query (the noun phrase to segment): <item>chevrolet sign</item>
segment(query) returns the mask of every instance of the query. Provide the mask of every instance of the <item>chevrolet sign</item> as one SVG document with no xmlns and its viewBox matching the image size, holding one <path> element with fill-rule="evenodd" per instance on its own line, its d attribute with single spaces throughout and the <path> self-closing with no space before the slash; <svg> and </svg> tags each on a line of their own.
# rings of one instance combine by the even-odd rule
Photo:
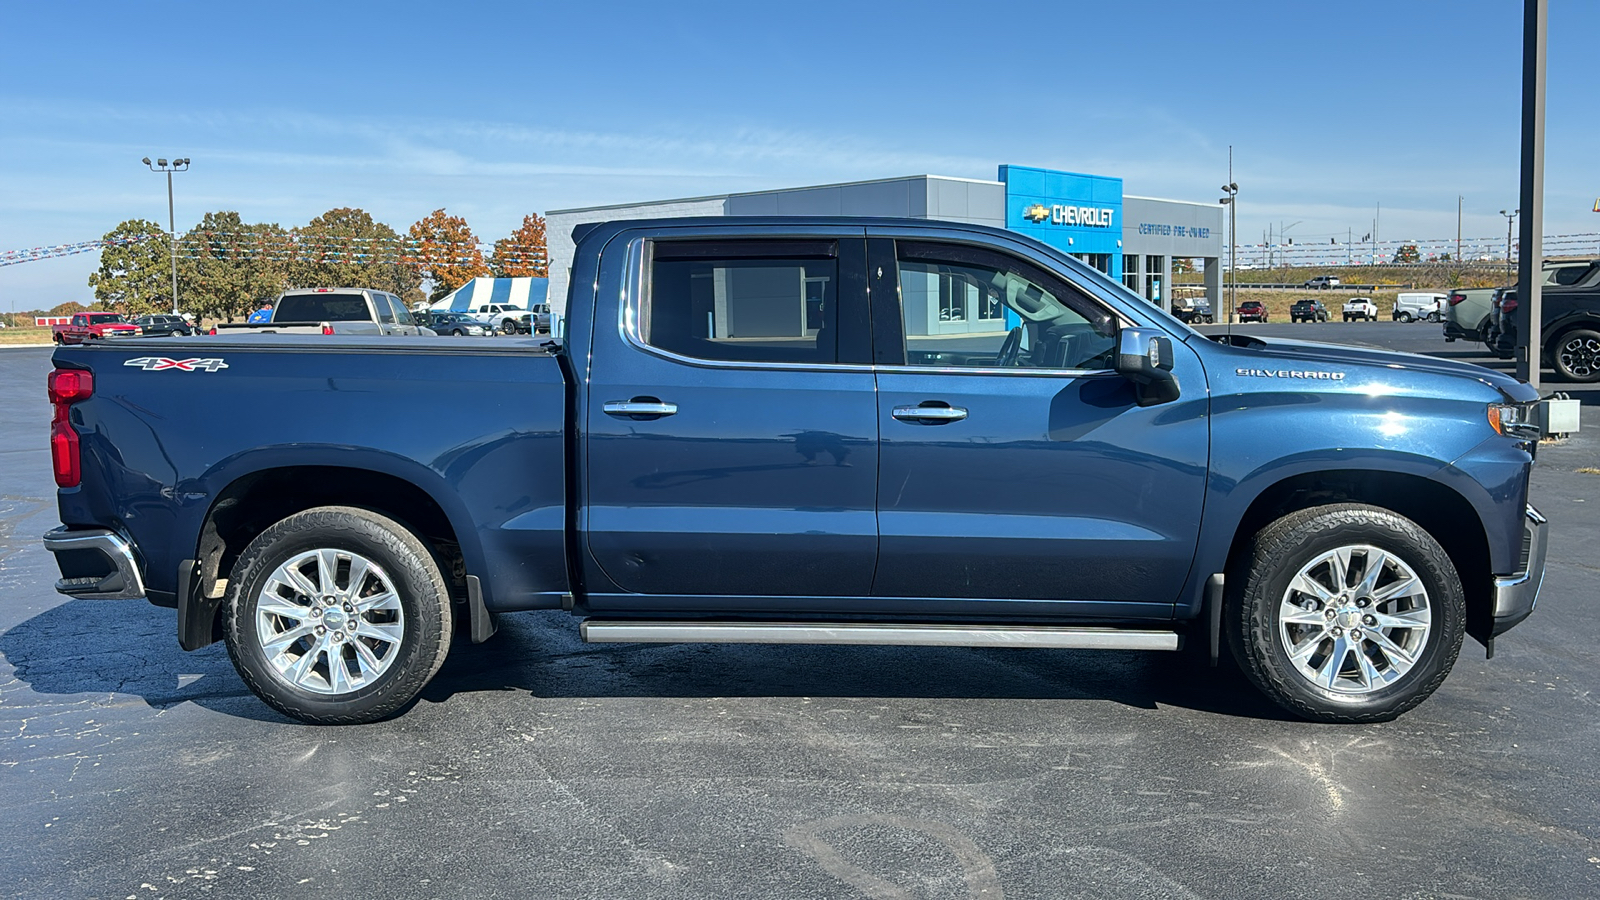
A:
<svg viewBox="0 0 1600 900">
<path fill-rule="evenodd" d="M 1055 204 L 1047 207 L 1039 202 L 1023 208 L 1022 216 L 1033 223 L 1041 223 L 1048 219 L 1052 224 L 1100 228 L 1110 228 L 1114 226 L 1115 208 L 1078 206 Z"/>
</svg>

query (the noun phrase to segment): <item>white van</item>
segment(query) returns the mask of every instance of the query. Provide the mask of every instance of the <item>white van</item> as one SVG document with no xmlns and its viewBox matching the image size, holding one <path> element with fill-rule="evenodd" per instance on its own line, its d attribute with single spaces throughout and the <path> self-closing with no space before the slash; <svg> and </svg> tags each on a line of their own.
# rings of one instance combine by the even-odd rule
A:
<svg viewBox="0 0 1600 900">
<path fill-rule="evenodd" d="M 1447 294 L 1430 292 L 1398 293 L 1393 309 L 1392 318 L 1397 321 L 1406 322 L 1424 319 L 1430 322 L 1441 321 L 1443 305 L 1447 298 Z"/>
</svg>

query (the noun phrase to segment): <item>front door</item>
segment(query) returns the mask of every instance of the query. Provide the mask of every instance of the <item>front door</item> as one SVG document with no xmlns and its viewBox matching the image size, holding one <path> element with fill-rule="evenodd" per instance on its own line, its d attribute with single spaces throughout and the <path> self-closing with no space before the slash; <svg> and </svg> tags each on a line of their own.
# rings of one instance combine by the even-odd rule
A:
<svg viewBox="0 0 1600 900">
<path fill-rule="evenodd" d="M 864 291 L 864 241 L 856 234 L 808 238 L 643 241 L 635 249 L 644 277 L 632 281 L 640 296 L 624 297 L 624 316 L 600 306 L 594 331 L 588 428 L 586 539 L 590 555 L 608 580 L 629 596 L 611 595 L 591 584 L 590 602 L 596 608 L 717 608 L 717 596 L 860 597 L 869 594 L 876 555 L 877 426 Z M 772 608 L 817 608 L 801 600 Z"/>
<path fill-rule="evenodd" d="M 1177 340 L 1182 400 L 1148 408 L 1136 406 L 1132 384 L 1110 370 L 1118 321 L 1112 310 L 1054 274 L 1019 257 L 957 243 L 895 241 L 870 239 L 869 272 L 898 273 L 900 304 L 882 303 L 874 286 L 874 335 L 878 372 L 880 558 L 872 593 L 878 596 L 1026 602 L 984 605 L 986 610 L 1024 615 L 1161 616 L 1177 598 L 1195 553 L 1207 466 L 1207 404 L 1198 360 Z M 931 305 L 960 294 L 990 318 L 972 317 L 965 332 L 929 328 Z M 929 608 L 959 613 L 947 603 Z"/>
</svg>

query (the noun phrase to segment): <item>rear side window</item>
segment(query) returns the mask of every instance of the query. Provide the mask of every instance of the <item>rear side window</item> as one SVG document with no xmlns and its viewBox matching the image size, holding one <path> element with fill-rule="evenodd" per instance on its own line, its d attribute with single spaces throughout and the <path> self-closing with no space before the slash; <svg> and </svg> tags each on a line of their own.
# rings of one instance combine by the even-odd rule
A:
<svg viewBox="0 0 1600 900">
<path fill-rule="evenodd" d="M 735 240 L 698 242 L 657 242 L 652 248 L 649 289 L 639 316 L 639 335 L 646 344 L 681 355 L 710 360 L 762 362 L 831 363 L 837 361 L 836 342 L 838 271 L 837 245 L 835 241 Z"/>
<path fill-rule="evenodd" d="M 403 302 L 397 297 L 393 295 L 383 295 L 387 298 L 394 310 L 395 319 L 398 324 L 404 326 L 414 326 L 416 322 L 412 315 Z"/>
<path fill-rule="evenodd" d="M 282 297 L 273 316 L 275 323 L 298 322 L 370 321 L 366 299 L 360 294 L 338 293 L 292 295 Z"/>
</svg>

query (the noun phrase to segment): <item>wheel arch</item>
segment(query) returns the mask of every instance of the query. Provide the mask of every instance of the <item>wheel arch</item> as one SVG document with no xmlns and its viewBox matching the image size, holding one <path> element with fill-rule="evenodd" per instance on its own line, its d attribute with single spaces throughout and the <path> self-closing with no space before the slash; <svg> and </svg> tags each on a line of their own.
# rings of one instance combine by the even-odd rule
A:
<svg viewBox="0 0 1600 900">
<path fill-rule="evenodd" d="M 237 475 L 216 493 L 201 522 L 188 579 L 179 583 L 179 643 L 189 651 L 219 639 L 220 607 L 230 569 L 251 540 L 273 524 L 297 512 L 323 506 L 349 506 L 377 512 L 411 529 L 436 555 L 453 600 L 466 599 L 467 573 L 482 556 L 471 527 L 460 528 L 437 498 L 414 482 L 391 472 L 337 465 L 310 464 L 267 467 Z"/>
<path fill-rule="evenodd" d="M 1492 580 L 1488 536 L 1477 510 L 1465 496 L 1439 481 L 1411 473 L 1362 470 L 1333 470 L 1291 475 L 1271 484 L 1255 496 L 1236 525 L 1224 563 L 1229 592 L 1241 591 L 1252 540 L 1267 525 L 1283 516 L 1313 507 L 1341 503 L 1361 503 L 1389 511 L 1413 521 L 1442 545 L 1458 573 L 1467 607 L 1467 632 L 1482 641 L 1487 638 L 1493 617 Z"/>
</svg>

